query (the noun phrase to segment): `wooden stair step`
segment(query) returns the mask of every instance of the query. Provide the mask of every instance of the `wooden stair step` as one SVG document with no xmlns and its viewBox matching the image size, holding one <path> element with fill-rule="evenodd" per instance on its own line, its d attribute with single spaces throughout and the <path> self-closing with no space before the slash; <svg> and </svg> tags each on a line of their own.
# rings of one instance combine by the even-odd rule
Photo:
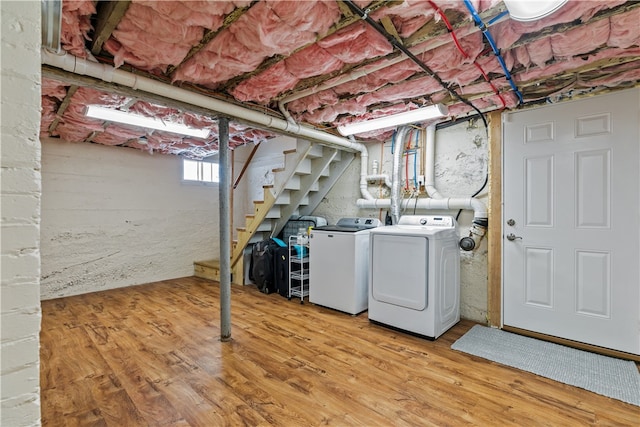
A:
<svg viewBox="0 0 640 427">
<path fill-rule="evenodd" d="M 220 280 L 220 264 L 219 260 L 205 260 L 203 261 L 198 261 L 194 262 L 194 276 L 211 280 L 218 281 Z"/>
<path fill-rule="evenodd" d="M 220 264 L 219 260 L 204 260 L 194 262 L 194 276 L 197 277 L 220 282 Z M 243 263 L 238 263 L 232 270 L 232 275 L 231 282 L 235 284 L 242 284 L 243 276 L 239 270 L 243 268 Z"/>
</svg>

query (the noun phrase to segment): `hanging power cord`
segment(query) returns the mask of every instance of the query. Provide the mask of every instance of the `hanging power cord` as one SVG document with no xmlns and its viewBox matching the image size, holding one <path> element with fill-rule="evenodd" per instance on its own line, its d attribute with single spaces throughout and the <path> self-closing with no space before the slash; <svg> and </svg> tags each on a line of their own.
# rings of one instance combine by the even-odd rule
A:
<svg viewBox="0 0 640 427">
<path fill-rule="evenodd" d="M 463 0 L 472 17 L 476 24 L 480 29 L 491 47 L 503 70 L 506 78 L 518 98 L 520 105 L 524 102 L 522 95 L 515 83 L 497 46 L 486 25 L 482 20 L 472 3 L 468 0 Z"/>
</svg>

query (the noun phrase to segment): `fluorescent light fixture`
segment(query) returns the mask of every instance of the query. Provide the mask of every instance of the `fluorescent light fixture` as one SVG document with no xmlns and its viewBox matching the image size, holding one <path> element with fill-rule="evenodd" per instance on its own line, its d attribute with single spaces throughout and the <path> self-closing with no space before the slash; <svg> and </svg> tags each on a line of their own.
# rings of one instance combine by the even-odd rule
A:
<svg viewBox="0 0 640 427">
<path fill-rule="evenodd" d="M 567 2 L 567 0 L 503 0 L 511 18 L 518 21 L 528 22 L 537 20 L 545 17 L 555 12 Z"/>
<path fill-rule="evenodd" d="M 344 136 L 362 133 L 375 130 L 396 127 L 401 125 L 415 123 L 438 118 L 443 117 L 448 115 L 448 111 L 447 107 L 441 104 L 435 104 L 430 106 L 416 109 L 367 121 L 346 124 L 337 127 L 338 132 Z"/>
<path fill-rule="evenodd" d="M 182 124 L 163 121 L 159 119 L 140 115 L 104 107 L 91 105 L 86 108 L 86 116 L 88 117 L 126 124 L 146 128 L 150 128 L 168 132 L 180 134 L 204 139 L 210 134 L 210 129 L 194 129 Z"/>
</svg>

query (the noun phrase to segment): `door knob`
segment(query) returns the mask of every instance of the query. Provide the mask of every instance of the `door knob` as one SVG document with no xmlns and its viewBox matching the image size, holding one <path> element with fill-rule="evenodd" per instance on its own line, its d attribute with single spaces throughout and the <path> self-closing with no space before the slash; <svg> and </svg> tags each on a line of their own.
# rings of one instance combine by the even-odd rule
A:
<svg viewBox="0 0 640 427">
<path fill-rule="evenodd" d="M 521 236 L 517 236 L 512 233 L 510 233 L 506 236 L 509 241 L 513 241 L 517 239 L 522 239 L 522 237 Z"/>
</svg>

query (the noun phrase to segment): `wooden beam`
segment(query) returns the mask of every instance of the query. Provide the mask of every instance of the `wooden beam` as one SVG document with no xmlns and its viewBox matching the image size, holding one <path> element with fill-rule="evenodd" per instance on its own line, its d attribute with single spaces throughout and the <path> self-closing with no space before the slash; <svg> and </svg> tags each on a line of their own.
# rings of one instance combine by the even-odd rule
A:
<svg viewBox="0 0 640 427">
<path fill-rule="evenodd" d="M 112 33 L 128 9 L 130 4 L 130 0 L 126 0 L 122 1 L 100 1 L 98 6 L 97 21 L 94 39 L 91 49 L 91 51 L 94 55 L 98 55 L 102 50 L 103 45 L 110 37 Z"/>
<path fill-rule="evenodd" d="M 69 106 L 71 101 L 71 99 L 79 87 L 76 85 L 71 85 L 67 91 L 67 93 L 63 101 L 56 112 L 56 117 L 49 127 L 48 130 L 51 135 L 54 132 L 58 125 L 64 113 Z"/>
<path fill-rule="evenodd" d="M 398 33 L 396 28 L 395 26 L 389 17 L 390 16 L 384 16 L 384 17 L 380 19 L 380 22 L 383 26 L 386 32 L 396 39 L 400 44 L 404 44 L 403 40 L 402 39 Z"/>
<path fill-rule="evenodd" d="M 220 86 L 219 90 L 223 92 L 231 90 L 242 82 L 262 72 L 281 61 L 285 60 L 288 56 L 282 55 L 276 55 L 266 59 L 255 69 L 251 71 L 235 77 L 229 80 Z M 317 37 L 313 42 L 300 47 L 294 50 L 289 56 L 290 56 L 307 47 L 312 44 L 329 36 L 341 29 L 346 27 L 360 20 L 360 17 L 351 13 L 345 16 L 339 22 L 334 25 L 325 33 Z M 385 7 L 390 7 L 402 4 L 402 0 L 379 0 L 372 3 L 367 9 L 370 13 Z M 316 76 L 326 80 L 349 70 L 355 66 L 354 64 L 344 66 L 339 72 L 330 73 L 330 75 Z M 367 64 L 374 61 L 381 58 L 374 58 L 366 62 Z M 338 6 L 342 5 L 348 8 L 344 3 L 338 1 Z"/>
<path fill-rule="evenodd" d="M 487 240 L 488 240 L 488 252 L 487 317 L 488 325 L 494 327 L 501 327 L 501 275 L 502 223 L 502 172 L 501 168 L 502 156 L 502 139 L 501 112 L 495 111 L 488 114 L 489 134 L 489 217 Z"/>
<path fill-rule="evenodd" d="M 251 7 L 258 2 L 254 1 L 247 6 L 235 9 L 224 18 L 223 23 L 220 28 L 214 31 L 210 30 L 206 32 L 201 40 L 197 45 L 193 46 L 187 54 L 178 65 L 170 66 L 167 71 L 167 75 L 173 76 L 178 68 L 199 52 L 220 33 L 227 28 L 245 14 Z"/>
</svg>

